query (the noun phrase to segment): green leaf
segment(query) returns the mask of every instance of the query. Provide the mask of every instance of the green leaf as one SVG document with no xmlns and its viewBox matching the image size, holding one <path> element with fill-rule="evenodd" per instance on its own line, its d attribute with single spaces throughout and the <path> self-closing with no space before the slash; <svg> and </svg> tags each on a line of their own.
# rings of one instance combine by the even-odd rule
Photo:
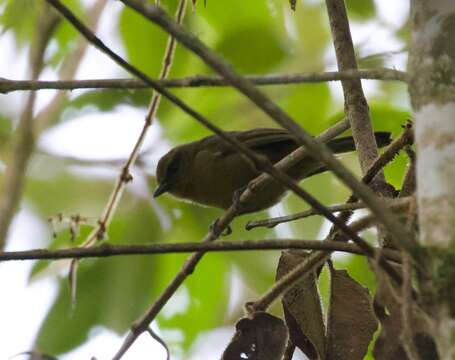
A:
<svg viewBox="0 0 455 360">
<path fill-rule="evenodd" d="M 67 21 L 62 21 L 59 25 L 55 31 L 54 36 L 57 46 L 52 53 L 50 53 L 47 63 L 55 67 L 60 64 L 63 60 L 74 48 L 79 34 L 75 28 Z M 71 8 L 74 12 L 78 13 L 82 13 L 84 11 L 78 6 L 76 11 L 74 11 L 75 7 L 73 5 Z M 76 5 L 80 5 L 77 2 Z"/>
<path fill-rule="evenodd" d="M 158 77 L 160 71 L 168 37 L 168 34 L 145 18 L 125 6 L 120 15 L 119 22 L 119 29 L 121 37 L 126 49 L 128 60 L 136 67 L 150 76 L 154 78 Z M 179 74 L 179 72 L 185 65 L 186 57 L 188 56 L 186 51 L 182 51 L 178 45 L 172 64 L 171 74 Z M 167 4 L 172 6 L 177 2 L 173 0 Z"/>
<path fill-rule="evenodd" d="M 285 110 L 310 133 L 317 134 L 321 132 L 327 128 L 327 123 L 326 119 L 331 105 L 330 91 L 327 84 L 305 84 L 292 87 L 289 88 L 290 93 L 282 100 L 280 102 Z"/>
<path fill-rule="evenodd" d="M 228 287 L 229 264 L 228 259 L 225 255 L 213 254 L 206 254 L 203 259 L 197 266 L 194 273 L 186 280 L 184 286 L 188 289 L 189 301 L 188 307 L 168 318 L 162 314 L 158 317 L 160 326 L 166 329 L 176 328 L 183 332 L 184 338 L 181 344 L 186 352 L 190 346 L 198 335 L 202 332 L 223 325 L 226 315 L 228 298 L 226 294 Z"/>
<path fill-rule="evenodd" d="M 38 26 L 38 19 L 43 16 L 45 16 L 42 11 L 49 11 L 50 4 L 43 7 L 45 3 L 41 1 L 19 0 L 4 0 L 5 6 L 2 14 L 0 14 L 0 24 L 2 24 L 6 30 L 12 30 L 14 33 L 17 45 L 21 47 L 32 40 Z M 79 0 L 64 0 L 63 3 L 71 9 L 71 11 L 79 16 L 84 12 Z M 74 30 L 68 30 L 71 26 L 68 24 L 64 25 L 60 24 L 59 27 L 66 30 L 57 30 L 57 33 L 62 32 L 66 34 L 71 32 L 73 37 L 78 33 Z M 68 45 L 58 40 L 58 36 L 57 38 L 59 46 Z M 60 39 L 63 40 L 68 40 L 68 37 Z"/>
<path fill-rule="evenodd" d="M 346 0 L 346 4 L 348 11 L 349 15 L 356 19 L 362 20 L 366 20 L 374 16 L 376 12 L 376 8 L 373 0 Z"/>
<path fill-rule="evenodd" d="M 37 21 L 42 11 L 43 2 L 38 1 L 20 0 L 6 0 L 3 12 L 0 16 L 0 22 L 6 30 L 13 30 L 16 40 L 16 44 L 19 46 L 23 46 L 26 41 L 30 41 L 32 38 L 33 32 L 37 25 Z"/>
<path fill-rule="evenodd" d="M 346 269 L 351 277 L 355 280 L 362 285 L 366 287 L 372 292 L 375 290 L 375 277 L 369 266 L 368 261 L 365 256 L 351 255 L 346 255 L 343 259 L 337 260 L 335 263 L 337 268 L 341 268 Z"/>
<path fill-rule="evenodd" d="M 145 310 L 150 301 L 151 295 L 157 291 L 155 279 L 163 274 L 157 268 L 154 256 L 121 256 L 102 259 L 88 259 L 81 262 L 78 274 L 78 286 L 76 307 L 72 311 L 70 303 L 68 286 L 65 280 L 61 282 L 59 293 L 40 329 L 36 342 L 38 350 L 54 355 L 69 351 L 87 340 L 89 332 L 93 327 L 99 325 L 107 327 L 120 334 L 126 331 L 134 320 Z M 109 243 L 138 244 L 143 244 L 161 240 L 162 235 L 156 218 L 148 204 L 141 203 L 116 216 L 109 229 Z"/>
<path fill-rule="evenodd" d="M 216 51 L 230 62 L 238 72 L 252 74 L 265 72 L 277 65 L 284 59 L 286 52 L 283 46 L 273 30 L 269 28 L 264 28 L 261 24 L 256 26 L 250 25 L 240 28 L 224 37 L 216 47 Z"/>
<path fill-rule="evenodd" d="M 34 208 L 46 219 L 59 213 L 73 215 L 79 214 L 85 216 L 94 216 L 98 215 L 112 188 L 112 183 L 105 181 L 95 181 L 92 179 L 83 179 L 63 173 L 53 173 L 54 176 L 50 178 L 32 178 L 27 182 L 25 195 L 27 199 L 32 202 Z M 38 170 L 43 174 L 50 173 L 61 170 L 53 168 L 51 163 L 42 161 Z"/>
<path fill-rule="evenodd" d="M 146 89 L 136 90 L 107 90 L 89 90 L 76 97 L 70 102 L 68 106 L 84 110 L 88 107 L 95 106 L 98 111 L 111 111 L 118 105 L 123 105 L 128 104 L 137 107 L 146 107 L 151 98 L 151 91 Z"/>
<path fill-rule="evenodd" d="M 402 125 L 405 125 L 407 120 L 411 118 L 411 113 L 387 105 L 377 104 L 373 103 L 370 108 L 374 129 L 378 131 L 384 130 L 392 132 L 392 137 L 396 138 L 400 136 L 402 132 Z M 399 189 L 401 185 L 409 159 L 405 153 L 402 150 L 396 158 L 385 167 L 384 171 L 387 181 L 391 183 L 395 188 Z"/>
</svg>

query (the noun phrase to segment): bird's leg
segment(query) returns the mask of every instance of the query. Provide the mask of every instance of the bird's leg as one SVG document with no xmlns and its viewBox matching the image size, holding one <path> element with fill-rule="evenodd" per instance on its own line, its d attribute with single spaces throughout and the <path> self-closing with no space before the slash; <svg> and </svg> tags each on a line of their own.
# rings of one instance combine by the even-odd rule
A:
<svg viewBox="0 0 455 360">
<path fill-rule="evenodd" d="M 237 190 L 233 193 L 232 205 L 231 205 L 236 215 L 238 215 L 242 213 L 241 208 L 242 210 L 242 205 L 240 201 L 241 194 L 247 189 L 247 185 Z M 210 230 L 215 237 L 222 236 L 227 236 L 231 234 L 233 229 L 229 226 L 228 226 L 221 232 L 218 225 L 219 219 L 216 219 L 210 226 Z"/>
<path fill-rule="evenodd" d="M 215 238 L 217 238 L 220 236 L 227 236 L 231 234 L 232 232 L 232 230 L 230 226 L 228 225 L 222 232 L 221 229 L 219 227 L 219 218 L 217 218 L 214 222 L 209 225 L 209 229 Z"/>
<path fill-rule="evenodd" d="M 248 185 L 234 191 L 233 195 L 232 204 L 233 210 L 234 210 L 236 215 L 238 215 L 242 214 L 242 204 L 240 200 L 242 194 L 248 187 Z"/>
</svg>

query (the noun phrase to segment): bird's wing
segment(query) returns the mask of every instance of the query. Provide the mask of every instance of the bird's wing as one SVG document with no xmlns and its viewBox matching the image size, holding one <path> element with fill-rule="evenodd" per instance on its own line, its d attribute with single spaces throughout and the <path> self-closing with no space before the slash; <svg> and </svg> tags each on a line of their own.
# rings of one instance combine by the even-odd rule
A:
<svg viewBox="0 0 455 360">
<path fill-rule="evenodd" d="M 228 132 L 228 134 L 234 137 L 249 148 L 258 152 L 263 152 L 266 148 L 269 152 L 273 148 L 290 147 L 288 146 L 296 147 L 296 142 L 294 137 L 287 131 L 282 129 L 264 128 L 260 129 L 255 129 L 247 131 L 236 131 Z M 226 156 L 236 152 L 236 150 L 230 145 L 224 142 L 220 143 L 219 139 L 215 135 L 204 139 L 203 147 L 207 149 L 212 146 L 219 156 Z"/>
<path fill-rule="evenodd" d="M 237 139 L 241 141 L 247 146 L 251 148 L 259 147 L 270 144 L 278 142 L 289 141 L 295 142 L 295 138 L 286 130 L 282 129 L 266 128 L 256 129 L 242 132 L 238 132 L 235 134 Z"/>
</svg>

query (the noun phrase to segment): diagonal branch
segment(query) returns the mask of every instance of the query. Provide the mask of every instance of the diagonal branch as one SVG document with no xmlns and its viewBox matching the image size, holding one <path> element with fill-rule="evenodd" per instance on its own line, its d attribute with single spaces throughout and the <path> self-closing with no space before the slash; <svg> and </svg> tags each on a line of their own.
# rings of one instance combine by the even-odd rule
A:
<svg viewBox="0 0 455 360">
<path fill-rule="evenodd" d="M 360 79 L 355 79 L 351 80 L 343 80 L 342 85 L 345 101 L 345 111 L 350 123 L 359 158 L 361 168 L 364 174 L 379 155 L 375 140 L 368 107 L 367 101 L 364 95 Z M 350 70 L 357 70 L 357 63 L 347 15 L 344 0 L 326 0 L 326 3 L 338 65 L 339 71 Z M 381 170 L 378 179 L 385 180 Z"/>
<path fill-rule="evenodd" d="M 200 114 L 195 111 L 174 95 L 163 88 L 143 73 L 130 64 L 110 49 L 67 8 L 58 0 L 46 0 L 50 3 L 63 15 L 90 41 L 120 65 L 147 83 L 164 96 L 193 117 L 206 127 L 215 133 L 238 151 L 246 155 L 255 164 L 257 168 L 271 175 L 276 181 L 292 191 L 304 200 L 328 219 L 344 232 L 348 237 L 352 239 L 368 253 L 372 256 L 374 252 L 370 245 L 347 227 L 344 221 L 338 219 L 329 211 L 316 199 L 303 189 L 298 186 L 292 178 L 278 170 L 265 158 L 259 156 L 252 150 L 236 139 L 230 136 L 217 127 Z M 303 131 L 299 131 L 303 136 L 311 145 L 322 149 L 335 163 L 335 168 L 348 174 L 354 179 L 354 183 L 363 186 L 333 155 L 328 148 L 313 139 L 310 135 Z M 253 93 L 265 99 L 265 103 L 259 102 L 259 105 L 277 110 L 279 119 L 284 119 L 286 124 L 294 124 L 297 128 L 301 130 L 299 126 L 293 122 L 290 118 L 264 96 L 253 87 Z M 165 16 L 166 20 L 174 26 L 180 27 L 158 9 L 161 16 Z M 95 234 L 104 234 L 104 229 L 100 226 Z M 380 204 L 380 208 L 386 211 L 382 202 L 377 202 Z M 232 214 L 234 218 L 237 212 L 234 206 Z M 387 270 L 398 275 L 391 267 Z M 240 76 L 240 82 L 243 83 L 243 79 Z M 379 201 L 373 195 L 374 201 Z M 125 174 L 126 180 L 129 174 Z M 366 186 L 365 188 L 368 192 L 370 191 Z M 91 242 L 94 236 L 90 236 Z M 238 83 L 233 83 L 236 87 Z M 218 232 L 214 238 L 218 237 Z M 233 76 L 237 79 L 237 75 Z M 394 222 L 396 220 L 391 217 Z"/>
<path fill-rule="evenodd" d="M 301 212 L 289 215 L 254 221 L 249 221 L 245 227 L 248 231 L 249 230 L 259 227 L 273 228 L 277 225 L 293 221 L 302 219 L 320 214 L 313 209 L 309 209 Z M 329 206 L 326 207 L 332 212 L 337 212 L 348 211 L 362 209 L 366 208 L 365 204 L 358 202 L 354 203 L 348 202 L 347 203 Z M 409 201 L 409 198 L 402 198 L 396 201 L 394 200 L 387 201 L 387 205 L 393 209 L 394 204 L 398 204 L 402 202 L 402 200 Z"/>
<path fill-rule="evenodd" d="M 282 85 L 336 81 L 359 79 L 399 81 L 406 82 L 407 76 L 405 72 L 392 69 L 382 68 L 383 69 L 363 70 L 334 71 L 328 72 L 316 73 L 275 74 L 259 76 L 245 76 L 245 78 L 257 85 L 265 86 L 268 85 Z M 44 81 L 36 80 L 13 80 L 4 78 L 0 78 L 0 92 L 5 94 L 11 92 L 25 90 L 33 90 L 33 91 L 45 89 L 70 90 L 81 89 L 146 89 L 151 87 L 148 84 L 138 79 L 106 79 L 72 80 Z M 212 87 L 229 86 L 229 83 L 221 77 L 200 75 L 176 79 L 160 79 L 155 81 L 163 87 L 176 88 L 182 88 L 203 87 L 208 86 Z"/>
<path fill-rule="evenodd" d="M 411 254 L 416 252 L 410 235 L 388 211 L 382 200 L 378 198 L 368 187 L 360 182 L 333 154 L 325 145 L 317 141 L 303 129 L 280 108 L 250 82 L 233 71 L 230 65 L 208 48 L 196 37 L 177 24 L 160 8 L 152 5 L 148 6 L 138 0 L 120 0 L 124 3 L 171 34 L 186 47 L 192 51 L 242 93 L 280 125 L 295 135 L 302 145 L 306 147 L 313 157 L 319 160 L 353 191 L 358 198 L 365 202 L 389 232 L 397 247 L 406 249 Z M 222 138 L 232 144 L 231 140 L 216 132 Z M 259 167 L 264 170 L 265 166 Z M 210 129 L 215 132 L 212 126 Z M 328 218 L 333 214 L 329 213 Z"/>
<path fill-rule="evenodd" d="M 146 136 L 158 109 L 161 99 L 161 94 L 158 92 L 154 92 L 150 104 L 144 123 L 143 127 L 129 156 L 122 168 L 105 207 L 95 227 L 81 246 L 85 247 L 90 246 L 95 242 L 104 239 L 108 227 L 119 204 L 126 186 L 132 179 L 130 172 L 131 167 L 136 161 L 138 157 Z M 161 80 L 166 79 L 170 72 L 176 47 L 176 42 L 174 38 L 170 36 L 167 43 L 162 62 L 162 66 L 159 77 Z M 73 301 L 75 300 L 76 290 L 76 277 L 78 265 L 78 260 L 72 260 L 70 267 L 69 280 Z M 183 20 L 187 3 L 186 0 L 180 0 L 177 9 L 176 17 L 177 23 L 181 23 Z"/>
</svg>

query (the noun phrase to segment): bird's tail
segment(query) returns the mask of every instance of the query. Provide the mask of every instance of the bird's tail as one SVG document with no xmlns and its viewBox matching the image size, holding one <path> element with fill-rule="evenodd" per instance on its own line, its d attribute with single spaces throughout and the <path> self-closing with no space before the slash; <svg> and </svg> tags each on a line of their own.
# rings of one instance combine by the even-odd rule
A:
<svg viewBox="0 0 455 360">
<path fill-rule="evenodd" d="M 354 140 L 352 136 L 348 136 L 346 137 L 342 137 L 331 140 L 327 144 L 331 150 L 335 153 L 341 153 L 353 151 L 355 150 Z M 391 138 L 391 132 L 375 132 L 375 139 L 378 147 L 383 147 L 391 143 L 392 139 Z"/>
</svg>

